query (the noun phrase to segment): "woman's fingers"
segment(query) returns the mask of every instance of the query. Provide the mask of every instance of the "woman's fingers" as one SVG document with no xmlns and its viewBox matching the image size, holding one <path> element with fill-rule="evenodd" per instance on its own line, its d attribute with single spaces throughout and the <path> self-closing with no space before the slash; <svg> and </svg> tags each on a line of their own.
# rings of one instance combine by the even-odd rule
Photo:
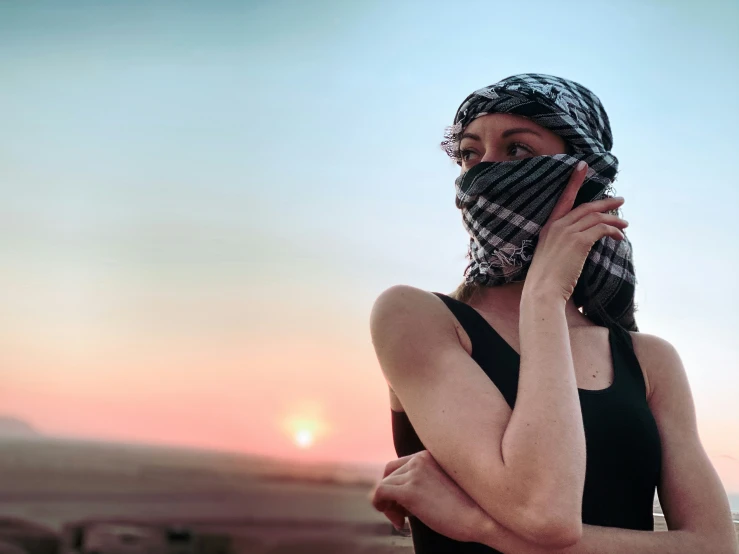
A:
<svg viewBox="0 0 739 554">
<path fill-rule="evenodd" d="M 596 242 L 605 236 L 609 236 L 615 240 L 619 241 L 624 239 L 626 237 L 621 230 L 614 226 L 603 223 L 599 223 L 574 235 L 579 236 L 589 248 Z"/>
<path fill-rule="evenodd" d="M 414 454 L 393 460 L 385 465 L 384 476 L 370 496 L 373 507 L 384 514 L 398 528 L 403 528 L 405 517 L 410 514 L 411 505 L 414 498 L 418 498 L 419 490 L 419 482 L 428 483 L 440 469 L 436 462 L 428 451 L 421 451 Z M 424 480 L 414 479 L 413 475 L 422 476 Z"/>
<path fill-rule="evenodd" d="M 407 500 L 409 489 L 405 485 L 408 480 L 408 474 L 413 464 L 408 463 L 419 455 L 417 453 L 411 455 L 392 460 L 385 466 L 383 478 L 370 495 L 371 503 L 376 510 L 382 512 L 392 523 L 397 529 L 403 529 L 405 518 L 409 513 L 403 506 L 403 502 Z"/>
<path fill-rule="evenodd" d="M 611 211 L 616 209 L 623 205 L 625 200 L 621 197 L 610 197 L 585 203 L 574 209 L 559 220 L 557 224 L 564 226 L 572 225 L 590 213 L 595 213 Z"/>
<path fill-rule="evenodd" d="M 396 472 L 382 479 L 375 488 L 371 494 L 371 500 L 374 507 L 380 511 L 384 511 L 382 508 L 384 502 L 392 501 L 397 502 L 401 502 L 401 495 L 404 499 L 407 491 L 403 486 L 407 484 L 409 476 L 407 472 L 401 473 Z"/>
<path fill-rule="evenodd" d="M 553 210 L 549 217 L 549 221 L 553 221 L 561 218 L 572 211 L 577 194 L 580 188 L 584 182 L 587 174 L 587 164 L 582 160 L 572 172 L 570 179 Z"/>
<path fill-rule="evenodd" d="M 409 513 L 404 507 L 404 503 L 407 502 L 407 488 L 399 484 L 386 483 L 383 481 L 376 489 L 372 500 L 372 504 L 375 509 L 383 513 L 393 524 L 397 528 L 401 528 L 404 526 L 405 518 Z"/>
<path fill-rule="evenodd" d="M 377 508 L 393 525 L 397 529 L 402 529 L 404 526 L 407 513 L 404 509 L 394 502 L 389 502 L 382 508 Z"/>
<path fill-rule="evenodd" d="M 376 489 L 373 496 L 372 503 L 375 508 L 380 511 L 384 511 L 390 507 L 394 506 L 400 512 L 407 513 L 404 503 L 408 502 L 409 490 L 404 484 L 394 483 L 381 483 Z"/>
<path fill-rule="evenodd" d="M 596 212 L 597 213 L 590 213 L 572 225 L 573 231 L 578 232 L 584 231 L 598 224 L 603 223 L 621 229 L 628 227 L 628 222 L 616 215 L 612 214 Z"/>
<path fill-rule="evenodd" d="M 418 454 L 412 454 L 391 461 L 386 464 L 384 471 L 383 477 L 387 477 L 387 476 L 406 464 Z"/>
</svg>

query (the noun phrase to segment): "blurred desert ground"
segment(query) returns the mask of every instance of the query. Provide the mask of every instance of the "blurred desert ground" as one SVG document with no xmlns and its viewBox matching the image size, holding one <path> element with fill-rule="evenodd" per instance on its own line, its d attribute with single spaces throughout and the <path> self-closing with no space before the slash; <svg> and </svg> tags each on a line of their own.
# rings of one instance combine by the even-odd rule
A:
<svg viewBox="0 0 739 554">
<path fill-rule="evenodd" d="M 261 554 L 312 553 L 372 554 L 412 552 L 411 538 L 396 534 L 389 523 L 370 507 L 367 495 L 382 468 L 367 466 L 307 465 L 229 453 L 157 447 L 64 440 L 26 433 L 20 424 L 15 426 L 17 432 L 0 440 L 0 554 L 138 554 Z M 145 547 L 145 539 L 130 536 L 136 526 L 187 531 L 193 538 L 182 551 L 183 543 Z M 118 524 L 121 536 L 104 548 L 90 546 L 90 529 L 105 522 Z M 51 546 L 49 540 L 32 540 L 24 535 L 55 537 L 59 548 Z M 665 530 L 664 520 L 655 516 L 657 530 Z"/>
<path fill-rule="evenodd" d="M 188 529 L 194 536 L 220 537 L 228 540 L 203 540 L 187 554 L 360 553 L 412 552 L 411 539 L 394 533 L 391 525 L 370 507 L 367 497 L 379 468 L 305 465 L 236 454 L 158 447 L 74 441 L 34 436 L 14 436 L 0 440 L 0 553 L 9 552 L 13 545 L 28 554 L 57 554 L 45 541 L 22 540 L 21 534 L 59 536 L 61 552 L 80 551 L 92 554 L 81 539 L 70 536 L 71 524 L 82 522 L 88 530 L 95 522 L 117 522 L 122 525 L 143 524 L 166 528 Z M 107 551 L 93 554 L 132 554 L 143 551 L 153 554 L 152 548 L 137 548 L 130 540 L 128 545 L 111 545 Z"/>
</svg>

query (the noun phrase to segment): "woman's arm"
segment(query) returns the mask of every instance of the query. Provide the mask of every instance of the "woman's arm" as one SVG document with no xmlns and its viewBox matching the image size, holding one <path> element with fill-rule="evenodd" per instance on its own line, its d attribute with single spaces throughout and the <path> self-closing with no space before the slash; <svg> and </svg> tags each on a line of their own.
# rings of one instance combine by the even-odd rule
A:
<svg viewBox="0 0 739 554">
<path fill-rule="evenodd" d="M 585 444 L 563 301 L 556 302 L 533 296 L 522 299 L 521 320 L 522 363 L 517 402 L 512 413 L 502 395 L 461 344 L 453 315 L 435 295 L 410 287 L 400 286 L 388 290 L 379 297 L 373 309 L 371 320 L 372 337 L 383 372 L 400 400 L 420 438 L 441 466 L 488 514 L 529 541 L 550 546 L 563 546 L 577 542 L 581 533 L 580 516 L 584 478 Z"/>
<path fill-rule="evenodd" d="M 562 551 L 568 554 L 611 553 L 665 554 L 669 553 L 734 554 L 738 552 L 737 537 L 725 491 L 701 444 L 697 429 L 695 409 L 685 370 L 678 353 L 669 343 L 652 335 L 633 333 L 635 353 L 649 378 L 650 386 L 649 405 L 659 429 L 662 451 L 661 481 L 658 490 L 669 531 L 665 533 L 658 533 L 592 526 L 585 526 L 582 540 L 576 545 Z M 494 547 L 507 551 L 525 552 L 510 534 L 501 533 L 501 525 L 488 522 L 487 542 L 507 542 Z"/>
<path fill-rule="evenodd" d="M 671 530 L 666 532 L 639 531 L 624 529 L 584 525 L 583 537 L 576 545 L 562 549 L 547 549 L 524 540 L 491 519 L 480 528 L 480 532 L 470 540 L 484 544 L 505 553 L 528 554 L 702 554 L 736 554 L 737 550 L 736 534 L 730 539 L 726 533 L 714 535 L 707 531 Z"/>
<path fill-rule="evenodd" d="M 555 509 L 562 510 L 566 518 L 574 517 L 578 524 L 577 537 L 581 534 L 581 516 L 586 464 L 586 451 L 584 431 L 564 304 L 561 296 L 557 302 L 552 299 L 557 297 L 541 293 L 529 282 L 524 289 L 520 305 L 519 339 L 521 351 L 517 395 L 509 424 L 503 437 L 502 450 L 505 463 L 518 468 L 516 478 L 525 480 L 533 490 L 530 501 L 544 507 L 551 497 L 560 496 Z M 571 490 L 563 491 L 563 486 L 571 486 Z"/>
<path fill-rule="evenodd" d="M 664 341 L 650 335 L 634 334 L 634 347 L 641 364 L 649 375 L 650 386 L 650 406 L 658 425 L 662 442 L 663 464 L 659 494 L 670 531 L 660 533 L 584 525 L 582 540 L 570 547 L 554 550 L 535 545 L 503 526 L 466 498 L 461 488 L 455 488 L 450 477 L 442 471 L 428 453 L 419 453 L 413 461 L 407 458 L 390 462 L 388 475 L 375 491 L 375 506 L 382 511 L 385 502 L 396 502 L 418 517 L 433 529 L 439 525 L 458 539 L 483 543 L 504 552 L 531 554 L 554 552 L 561 554 L 619 553 L 668 554 L 736 554 L 739 550 L 726 494 L 702 447 L 697 432 L 693 402 L 683 366 L 674 348 Z M 451 514 L 458 514 L 460 521 L 454 522 Z"/>
<path fill-rule="evenodd" d="M 585 473 L 585 440 L 565 311 L 566 301 L 571 297 L 587 257 L 595 242 L 606 236 L 621 240 L 627 222 L 607 212 L 623 204 L 623 198 L 605 198 L 573 207 L 577 193 L 586 176 L 587 164 L 579 163 L 539 234 L 521 299 L 519 329 L 521 352 L 517 398 L 512 413 L 503 397 L 463 347 L 451 314 L 437 297 L 410 287 L 395 287 L 382 294 L 374 306 L 371 321 L 372 337 L 381 367 L 423 443 L 454 480 L 489 514 L 525 539 L 549 546 L 565 546 L 578 541 L 582 532 L 581 512 Z"/>
</svg>

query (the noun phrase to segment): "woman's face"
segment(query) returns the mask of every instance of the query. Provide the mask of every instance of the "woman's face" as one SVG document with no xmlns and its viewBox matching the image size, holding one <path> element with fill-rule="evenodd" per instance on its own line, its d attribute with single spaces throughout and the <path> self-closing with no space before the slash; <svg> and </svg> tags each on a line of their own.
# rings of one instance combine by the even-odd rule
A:
<svg viewBox="0 0 739 554">
<path fill-rule="evenodd" d="M 553 132 L 523 117 L 509 114 L 490 114 L 474 119 L 465 129 L 461 137 L 460 150 L 462 172 L 466 171 L 481 161 L 490 162 L 512 161 L 536 156 L 562 154 L 566 153 L 565 141 Z"/>
</svg>

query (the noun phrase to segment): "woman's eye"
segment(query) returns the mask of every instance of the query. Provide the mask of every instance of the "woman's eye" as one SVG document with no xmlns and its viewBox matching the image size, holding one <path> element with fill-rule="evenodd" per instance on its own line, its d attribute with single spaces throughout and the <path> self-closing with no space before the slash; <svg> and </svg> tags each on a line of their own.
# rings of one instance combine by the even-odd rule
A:
<svg viewBox="0 0 739 554">
<path fill-rule="evenodd" d="M 509 148 L 509 154 L 513 157 L 521 157 L 521 156 L 525 157 L 528 155 L 533 156 L 534 154 L 533 150 L 527 146 L 523 144 L 519 143 L 512 143 Z"/>
<path fill-rule="evenodd" d="M 476 154 L 472 150 L 468 149 L 465 149 L 460 152 L 462 161 L 468 161 L 472 155 Z"/>
</svg>

